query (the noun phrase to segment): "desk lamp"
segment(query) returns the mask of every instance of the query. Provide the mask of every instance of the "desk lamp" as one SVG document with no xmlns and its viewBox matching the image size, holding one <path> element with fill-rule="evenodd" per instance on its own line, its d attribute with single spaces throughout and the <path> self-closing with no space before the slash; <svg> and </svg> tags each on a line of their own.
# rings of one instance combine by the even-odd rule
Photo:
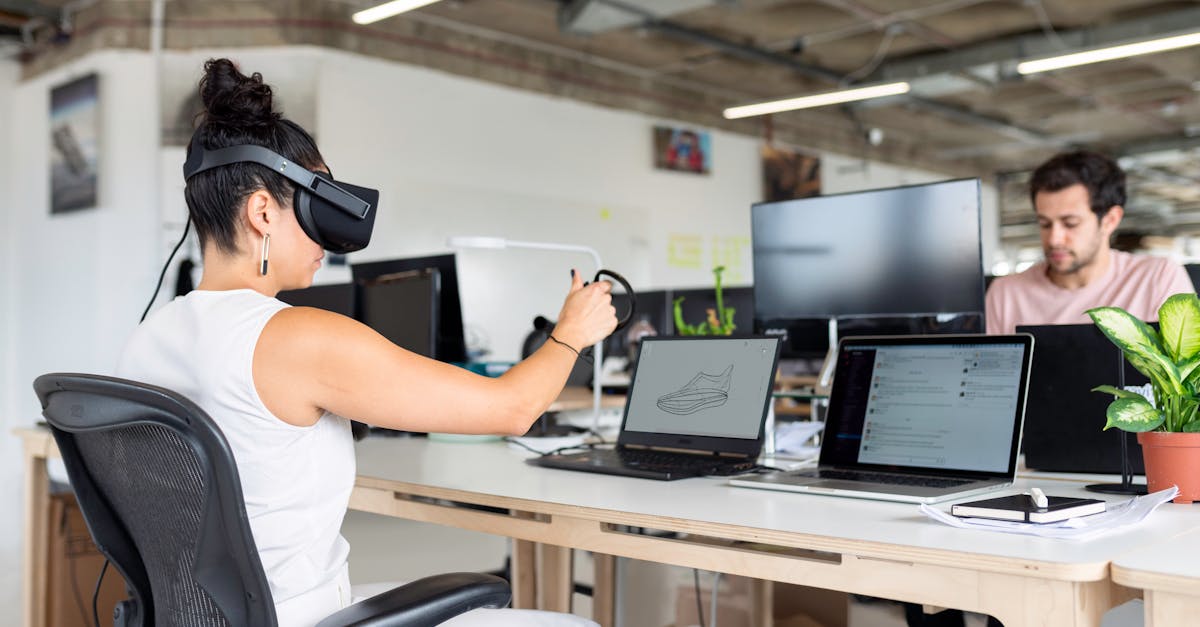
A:
<svg viewBox="0 0 1200 627">
<path fill-rule="evenodd" d="M 603 266 L 599 254 L 594 248 L 578 245 L 511 240 L 497 237 L 475 236 L 452 236 L 447 239 L 447 246 L 456 249 L 468 248 L 479 249 L 500 249 L 515 248 L 584 253 L 590 254 L 595 265 L 595 270 L 599 271 Z M 598 434 L 601 408 L 601 380 L 603 356 L 603 339 L 594 345 L 593 362 L 593 404 L 592 431 Z"/>
</svg>

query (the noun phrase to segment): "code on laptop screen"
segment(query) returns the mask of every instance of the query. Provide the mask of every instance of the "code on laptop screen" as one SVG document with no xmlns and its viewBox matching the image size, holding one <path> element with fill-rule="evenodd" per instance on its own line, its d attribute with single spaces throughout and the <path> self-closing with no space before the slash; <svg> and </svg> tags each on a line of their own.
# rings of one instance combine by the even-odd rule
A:
<svg viewBox="0 0 1200 627">
<path fill-rule="evenodd" d="M 940 344 L 936 345 L 863 345 L 841 350 L 837 372 L 844 389 L 843 401 L 831 418 L 834 459 L 841 462 L 1002 473 L 1008 467 L 1015 428 L 1020 424 L 1017 416 L 1024 351 L 1022 344 Z"/>
<path fill-rule="evenodd" d="M 756 439 L 764 417 L 767 397 L 771 392 L 778 339 L 774 338 L 744 338 L 716 339 L 709 338 L 644 342 L 632 384 L 624 429 L 628 431 Z"/>
</svg>

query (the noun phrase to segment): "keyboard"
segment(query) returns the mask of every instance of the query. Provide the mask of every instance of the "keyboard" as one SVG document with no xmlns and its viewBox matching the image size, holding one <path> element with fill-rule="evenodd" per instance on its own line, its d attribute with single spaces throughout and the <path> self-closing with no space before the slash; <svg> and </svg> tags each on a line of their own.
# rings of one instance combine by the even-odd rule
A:
<svg viewBox="0 0 1200 627">
<path fill-rule="evenodd" d="M 862 471 L 824 469 L 817 471 L 816 476 L 822 479 L 848 480 L 896 485 L 906 485 L 936 488 L 945 488 L 961 486 L 973 482 L 969 480 L 951 479 L 946 478 Z"/>
<path fill-rule="evenodd" d="M 726 476 L 745 473 L 755 469 L 756 463 L 752 460 L 732 460 L 718 457 L 693 455 L 641 449 L 604 449 L 604 453 L 608 454 L 620 460 L 624 465 L 638 467 L 651 470 L 677 469 L 681 471 L 691 471 L 698 475 L 711 475 Z"/>
<path fill-rule="evenodd" d="M 702 455 L 694 455 L 639 449 L 614 449 L 604 448 L 575 453 L 545 455 L 529 459 L 527 463 L 547 467 L 661 480 L 671 480 L 700 476 L 729 476 L 747 473 L 758 467 L 753 459 L 719 457 Z"/>
</svg>

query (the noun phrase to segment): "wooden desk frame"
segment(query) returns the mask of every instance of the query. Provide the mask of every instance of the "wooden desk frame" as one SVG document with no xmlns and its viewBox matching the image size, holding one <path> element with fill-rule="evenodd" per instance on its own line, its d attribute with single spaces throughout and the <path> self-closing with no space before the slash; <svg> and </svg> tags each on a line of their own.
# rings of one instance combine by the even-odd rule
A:
<svg viewBox="0 0 1200 627">
<path fill-rule="evenodd" d="M 1107 610 L 1136 595 L 1109 578 L 1109 562 L 1066 565 L 783 532 L 509 498 L 382 479 L 359 475 L 349 505 L 353 509 L 510 537 L 516 540 L 513 573 L 515 606 L 570 610 L 570 549 L 581 549 L 597 553 L 596 618 L 602 625 L 612 625 L 612 555 L 815 587 L 985 613 L 1000 619 L 1008 627 L 1042 626 L 1096 627 Z M 44 626 L 45 586 L 44 556 L 47 538 L 43 524 L 48 498 L 47 459 L 58 456 L 52 437 L 45 429 L 19 429 L 24 442 L 26 471 L 25 517 L 24 616 L 27 627 Z M 667 538 L 627 533 L 627 526 L 676 532 L 680 537 Z M 507 510 L 507 514 L 464 508 L 464 504 Z M 1156 598 L 1155 604 L 1175 603 L 1169 597 Z"/>
</svg>

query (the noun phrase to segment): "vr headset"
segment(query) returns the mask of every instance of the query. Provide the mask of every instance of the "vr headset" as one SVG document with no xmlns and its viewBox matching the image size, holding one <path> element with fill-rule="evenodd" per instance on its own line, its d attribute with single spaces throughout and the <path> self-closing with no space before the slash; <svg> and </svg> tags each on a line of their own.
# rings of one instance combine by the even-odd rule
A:
<svg viewBox="0 0 1200 627">
<path fill-rule="evenodd" d="M 185 181 L 197 174 L 213 168 L 244 162 L 260 164 L 285 177 L 297 186 L 293 206 L 299 224 L 308 237 L 332 253 L 343 254 L 363 249 L 368 245 L 373 228 L 379 194 L 378 190 L 361 187 L 335 180 L 328 174 L 318 171 L 311 171 L 266 148 L 255 145 L 244 145 L 208 150 L 194 137 L 183 170 Z"/>
</svg>

